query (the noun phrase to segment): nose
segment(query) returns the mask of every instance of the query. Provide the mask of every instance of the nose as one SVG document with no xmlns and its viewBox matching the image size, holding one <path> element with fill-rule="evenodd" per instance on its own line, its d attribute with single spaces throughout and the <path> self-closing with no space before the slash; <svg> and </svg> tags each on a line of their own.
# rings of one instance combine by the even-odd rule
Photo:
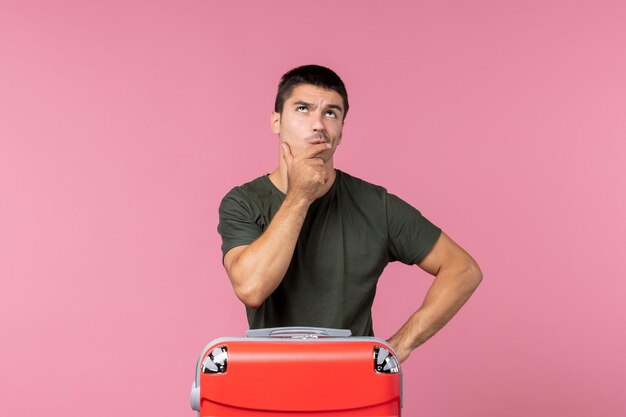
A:
<svg viewBox="0 0 626 417">
<path fill-rule="evenodd" d="M 320 112 L 315 112 L 314 115 L 312 122 L 312 130 L 315 132 L 321 132 L 325 130 L 325 127 L 323 123 L 323 114 Z"/>
</svg>

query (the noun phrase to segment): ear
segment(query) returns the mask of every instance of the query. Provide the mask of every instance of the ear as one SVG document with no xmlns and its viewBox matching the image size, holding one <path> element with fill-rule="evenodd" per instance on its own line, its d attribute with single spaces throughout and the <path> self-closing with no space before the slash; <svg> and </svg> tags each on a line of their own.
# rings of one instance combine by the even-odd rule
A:
<svg viewBox="0 0 626 417">
<path fill-rule="evenodd" d="M 273 111 L 272 110 L 271 117 L 271 127 L 272 131 L 276 134 L 280 134 L 280 128 L 281 114 L 277 112 Z"/>
</svg>

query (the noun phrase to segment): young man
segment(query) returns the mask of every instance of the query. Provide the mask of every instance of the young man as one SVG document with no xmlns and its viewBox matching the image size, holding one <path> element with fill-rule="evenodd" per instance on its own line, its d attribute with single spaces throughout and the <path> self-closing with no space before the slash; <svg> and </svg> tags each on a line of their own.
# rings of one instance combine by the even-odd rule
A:
<svg viewBox="0 0 626 417">
<path fill-rule="evenodd" d="M 246 306 L 250 328 L 289 326 L 314 326 L 351 329 L 354 335 L 373 335 L 371 311 L 377 281 L 388 263 L 394 261 L 417 265 L 436 277 L 421 306 L 389 341 L 403 362 L 410 352 L 429 338 L 448 322 L 471 295 L 482 279 L 482 274 L 473 258 L 415 209 L 383 188 L 363 181 L 334 168 L 333 156 L 342 139 L 342 128 L 349 106 L 346 89 L 341 79 L 330 69 L 312 64 L 292 69 L 281 78 L 270 126 L 280 139 L 280 155 L 277 170 L 231 190 L 220 204 L 220 221 L 218 229 L 222 237 L 223 263 L 237 296 Z"/>
</svg>

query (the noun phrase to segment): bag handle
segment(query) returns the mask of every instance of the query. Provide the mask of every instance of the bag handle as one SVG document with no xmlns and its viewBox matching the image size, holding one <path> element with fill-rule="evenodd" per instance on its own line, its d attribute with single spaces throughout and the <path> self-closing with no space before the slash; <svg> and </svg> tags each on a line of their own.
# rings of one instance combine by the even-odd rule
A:
<svg viewBox="0 0 626 417">
<path fill-rule="evenodd" d="M 339 329 L 315 327 L 301 327 L 295 326 L 293 327 L 280 327 L 246 330 L 246 337 L 274 337 L 297 338 L 307 338 L 330 337 L 351 337 L 351 329 Z"/>
</svg>

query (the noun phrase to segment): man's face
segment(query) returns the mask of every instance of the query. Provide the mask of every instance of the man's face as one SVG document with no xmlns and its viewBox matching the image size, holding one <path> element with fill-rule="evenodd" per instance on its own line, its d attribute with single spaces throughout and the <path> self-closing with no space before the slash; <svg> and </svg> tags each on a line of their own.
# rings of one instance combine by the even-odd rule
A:
<svg viewBox="0 0 626 417">
<path fill-rule="evenodd" d="M 288 144 L 293 155 L 296 156 L 304 150 L 312 145 L 324 142 L 330 143 L 332 147 L 317 155 L 325 162 L 331 160 L 336 148 L 341 143 L 344 112 L 343 99 L 336 91 L 319 87 L 309 84 L 302 84 L 295 87 L 288 98 L 284 103 L 282 113 L 272 112 L 272 130 L 279 135 L 281 141 Z"/>
</svg>

